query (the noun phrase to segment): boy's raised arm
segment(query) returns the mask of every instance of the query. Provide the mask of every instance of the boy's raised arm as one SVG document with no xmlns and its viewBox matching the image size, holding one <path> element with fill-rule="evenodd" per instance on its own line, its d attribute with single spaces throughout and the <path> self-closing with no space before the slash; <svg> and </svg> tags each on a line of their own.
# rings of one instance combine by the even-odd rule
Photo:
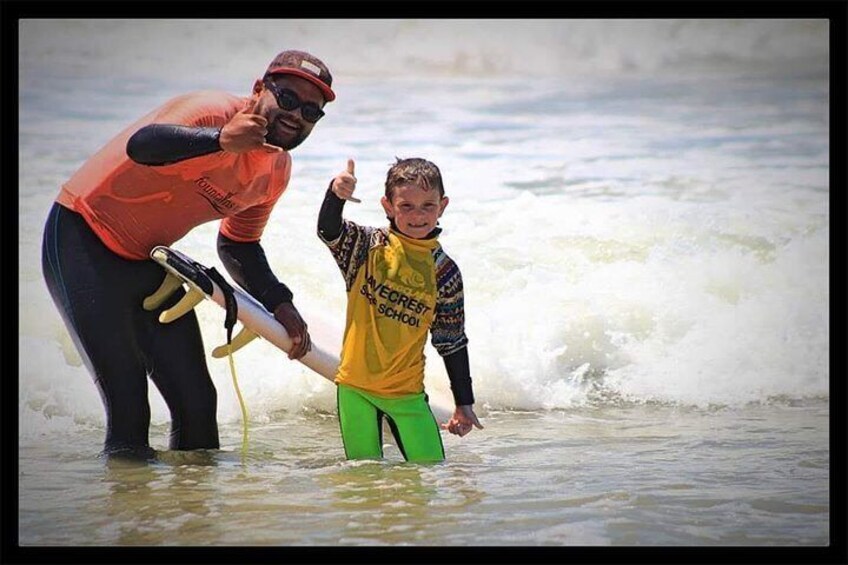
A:
<svg viewBox="0 0 848 565">
<path fill-rule="evenodd" d="M 354 160 L 349 158 L 346 170 L 338 174 L 330 183 L 320 210 L 318 220 L 318 232 L 325 241 L 332 241 L 338 238 L 341 232 L 343 207 L 346 200 L 358 203 L 362 201 L 352 196 L 356 186 L 356 178 L 354 174 Z"/>
</svg>

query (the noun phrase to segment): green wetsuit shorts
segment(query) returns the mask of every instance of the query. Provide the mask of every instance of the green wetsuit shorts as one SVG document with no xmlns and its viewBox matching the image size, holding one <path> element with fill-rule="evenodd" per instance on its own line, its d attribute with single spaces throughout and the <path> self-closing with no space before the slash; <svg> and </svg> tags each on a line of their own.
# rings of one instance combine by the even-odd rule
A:
<svg viewBox="0 0 848 565">
<path fill-rule="evenodd" d="M 382 441 L 382 420 L 386 418 L 396 442 L 406 461 L 413 462 L 437 462 L 445 459 L 444 450 L 438 424 L 430 408 L 426 393 L 421 393 L 388 398 L 375 395 L 340 383 L 337 387 L 337 402 L 342 439 L 347 459 L 379 459 L 383 458 Z"/>
</svg>

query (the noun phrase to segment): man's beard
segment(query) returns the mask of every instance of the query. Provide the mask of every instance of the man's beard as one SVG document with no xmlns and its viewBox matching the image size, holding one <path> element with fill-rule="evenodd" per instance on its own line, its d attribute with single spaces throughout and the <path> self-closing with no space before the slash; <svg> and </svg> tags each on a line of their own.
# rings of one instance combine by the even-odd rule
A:
<svg viewBox="0 0 848 565">
<path fill-rule="evenodd" d="M 270 144 L 280 147 L 287 151 L 291 150 L 298 146 L 307 138 L 309 134 L 301 132 L 301 133 L 287 142 L 280 140 L 276 135 L 269 133 L 266 137 L 266 141 Z"/>
</svg>

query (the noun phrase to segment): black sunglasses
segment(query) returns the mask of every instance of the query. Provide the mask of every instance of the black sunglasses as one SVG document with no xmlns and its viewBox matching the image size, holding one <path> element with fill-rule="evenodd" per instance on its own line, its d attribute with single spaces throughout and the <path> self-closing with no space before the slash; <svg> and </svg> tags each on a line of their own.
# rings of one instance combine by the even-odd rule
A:
<svg viewBox="0 0 848 565">
<path fill-rule="evenodd" d="M 264 82 L 274 96 L 280 108 L 287 111 L 291 111 L 300 108 L 302 117 L 307 121 L 311 123 L 315 123 L 325 115 L 323 111 L 317 104 L 310 102 L 303 102 L 293 90 L 285 88 L 279 89 L 272 80 L 266 79 Z"/>
</svg>

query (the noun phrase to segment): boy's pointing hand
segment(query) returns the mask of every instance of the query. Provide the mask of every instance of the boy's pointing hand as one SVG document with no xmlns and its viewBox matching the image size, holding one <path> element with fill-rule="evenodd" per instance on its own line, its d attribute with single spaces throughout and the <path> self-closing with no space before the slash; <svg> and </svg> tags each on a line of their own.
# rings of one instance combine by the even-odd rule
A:
<svg viewBox="0 0 848 565">
<path fill-rule="evenodd" d="M 354 174 L 355 163 L 353 159 L 348 159 L 346 170 L 338 174 L 333 180 L 331 186 L 332 192 L 338 197 L 342 199 L 361 204 L 361 200 L 352 196 L 355 189 L 357 180 Z"/>
</svg>

